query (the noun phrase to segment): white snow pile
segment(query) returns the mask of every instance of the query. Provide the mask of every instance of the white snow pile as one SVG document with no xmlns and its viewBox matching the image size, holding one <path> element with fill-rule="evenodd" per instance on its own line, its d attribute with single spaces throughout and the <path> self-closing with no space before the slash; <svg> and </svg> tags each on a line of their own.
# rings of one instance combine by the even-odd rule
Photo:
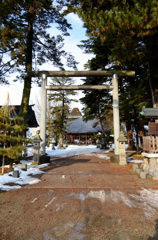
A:
<svg viewBox="0 0 158 240">
<path fill-rule="evenodd" d="M 39 182 L 41 180 L 39 179 L 31 176 L 34 175 L 35 175 L 43 173 L 44 172 L 39 169 L 47 166 L 49 164 L 43 164 L 35 166 L 31 165 L 32 161 L 21 161 L 21 164 L 16 165 L 14 168 L 14 170 L 18 170 L 19 172 L 19 178 L 17 178 L 13 177 L 13 172 L 8 173 L 3 175 L 0 175 L 0 190 L 2 190 L 6 191 L 21 188 L 22 185 L 30 184 L 34 184 Z M 23 164 L 27 164 L 27 171 L 25 171 L 21 170 L 21 165 Z"/>
<path fill-rule="evenodd" d="M 91 153 L 98 153 L 105 152 L 105 150 L 101 150 L 101 149 L 96 147 L 96 145 L 81 146 L 75 145 L 69 145 L 67 148 L 62 150 L 60 149 L 55 148 L 55 150 L 52 150 L 51 147 L 47 148 L 46 151 L 47 154 L 52 157 L 64 157 L 72 155 L 86 154 Z"/>
<path fill-rule="evenodd" d="M 91 190 L 90 192 L 86 193 L 83 192 L 79 194 L 73 193 L 70 194 L 70 196 L 83 202 L 85 199 L 91 197 L 91 198 L 95 198 L 101 201 L 102 204 L 106 203 L 107 201 L 111 201 L 116 203 L 121 202 L 123 202 L 127 207 L 131 208 L 131 207 L 135 208 L 139 208 L 143 210 L 146 218 L 149 219 L 153 217 L 156 213 L 156 209 L 158 209 L 158 190 L 148 189 L 142 189 L 139 193 L 138 195 L 134 194 L 126 194 L 120 191 L 115 191 L 113 190 L 109 191 L 111 192 L 102 190 L 98 191 L 93 191 Z"/>
<path fill-rule="evenodd" d="M 133 158 L 131 157 L 127 157 L 126 159 L 127 163 L 132 163 L 130 162 L 137 163 L 143 163 L 145 161 L 141 160 L 133 160 Z"/>
<path fill-rule="evenodd" d="M 49 164 L 43 164 L 35 166 L 31 165 L 32 161 L 21 161 L 19 165 L 15 165 L 14 170 L 19 170 L 20 175 L 18 179 L 13 177 L 13 172 L 8 173 L 3 175 L 0 175 L 0 190 L 2 190 L 6 191 L 21 188 L 22 185 L 39 183 L 38 182 L 41 180 L 36 177 L 31 176 L 43 173 L 44 172 L 39 169 L 45 167 Z M 94 145 L 87 146 L 83 146 L 71 145 L 67 148 L 62 150 L 57 149 L 55 150 L 51 150 L 51 148 L 47 148 L 46 152 L 49 156 L 54 157 L 62 157 L 71 155 L 88 154 L 95 152 L 103 152 L 103 150 L 101 150 Z M 21 165 L 23 164 L 27 164 L 27 171 L 25 171 L 21 170 Z M 31 149 L 29 148 L 27 152 L 29 157 L 33 155 L 33 154 Z M 105 154 L 103 158 L 106 158 Z"/>
</svg>

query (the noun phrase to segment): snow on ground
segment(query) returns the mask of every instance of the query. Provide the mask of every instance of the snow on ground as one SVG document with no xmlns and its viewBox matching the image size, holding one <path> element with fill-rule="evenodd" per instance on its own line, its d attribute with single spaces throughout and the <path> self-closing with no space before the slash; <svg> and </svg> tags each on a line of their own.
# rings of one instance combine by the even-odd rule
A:
<svg viewBox="0 0 158 240">
<path fill-rule="evenodd" d="M 148 219 L 153 218 L 156 213 L 157 208 L 158 210 L 158 190 L 148 189 L 142 189 L 139 193 L 138 195 L 134 194 L 129 194 L 119 191 L 113 191 L 115 190 L 107 191 L 102 190 L 98 191 L 94 191 L 92 190 L 87 193 L 88 192 L 81 192 L 80 194 L 72 193 L 69 196 L 73 198 L 78 199 L 83 202 L 86 199 L 90 197 L 93 198 L 100 200 L 101 203 L 104 204 L 109 201 L 115 202 L 116 203 L 123 202 L 126 206 L 130 208 L 132 207 L 136 209 L 137 208 L 138 208 L 142 209 L 146 218 Z"/>
<path fill-rule="evenodd" d="M 49 156 L 54 157 L 64 157 L 72 155 L 86 154 L 96 152 L 98 153 L 105 152 L 105 150 L 100 150 L 102 149 L 98 148 L 94 145 L 82 146 L 74 145 L 70 145 L 65 149 L 61 150 L 56 148 L 56 150 L 51 150 L 51 147 L 46 149 L 46 152 Z"/>
<path fill-rule="evenodd" d="M 145 161 L 141 160 L 133 160 L 133 158 L 131 157 L 127 157 L 126 159 L 127 163 L 132 163 L 130 162 L 137 163 L 143 163 Z"/>
<path fill-rule="evenodd" d="M 71 197 L 80 199 L 82 201 L 89 197 L 99 199 L 103 204 L 107 201 L 111 201 L 118 202 L 122 201 L 126 206 L 130 207 L 139 208 L 143 209 L 145 215 L 148 219 L 152 217 L 156 214 L 156 209 L 158 209 L 158 190 L 148 189 L 143 189 L 137 194 L 126 194 L 120 191 L 113 191 L 107 192 L 103 190 L 99 191 L 90 191 L 87 193 L 84 192 L 79 194 L 74 193 L 70 194 Z M 13 177 L 13 172 L 7 173 L 9 174 L 0 175 L 0 190 L 8 191 L 14 189 L 21 188 L 22 185 L 38 183 L 40 180 L 36 177 L 32 176 L 43 173 L 41 169 L 47 166 L 49 164 L 43 164 L 36 166 L 31 165 L 32 161 L 21 161 L 20 164 L 14 166 L 14 170 L 19 170 L 20 175 L 18 179 Z M 98 158 L 104 158 L 109 159 L 104 155 L 99 153 L 106 152 L 105 150 L 101 150 L 93 145 L 88 146 L 84 146 L 70 145 L 67 149 L 61 150 L 57 149 L 52 151 L 51 148 L 47 148 L 46 153 L 52 157 L 52 158 L 83 154 L 89 156 L 96 153 Z M 21 164 L 27 164 L 27 171 L 21 170 Z M 131 158 L 127 158 L 127 162 L 140 162 L 140 160 L 132 160 Z M 31 156 L 33 155 L 32 150 L 28 148 L 28 155 Z"/>
<path fill-rule="evenodd" d="M 39 169 L 45 167 L 49 164 L 44 164 L 36 166 L 31 165 L 32 161 L 21 161 L 21 163 L 17 165 L 14 166 L 14 170 L 19 170 L 19 178 L 14 178 L 13 176 L 13 172 L 7 173 L 9 174 L 0 175 L 0 190 L 4 190 L 6 191 L 21 188 L 22 185 L 38 183 L 40 181 L 37 177 L 33 177 L 33 175 L 35 175 L 43 173 L 44 172 Z M 73 155 L 81 155 L 79 154 L 90 155 L 96 153 L 98 158 L 104 158 L 109 159 L 106 155 L 100 154 L 98 153 L 105 153 L 109 151 L 102 150 L 98 148 L 94 145 L 84 146 L 73 145 L 69 145 L 66 149 L 61 150 L 56 148 L 55 150 L 52 150 L 52 147 L 46 148 L 46 152 L 51 158 L 62 157 Z M 32 148 L 28 148 L 27 151 L 27 155 L 29 156 L 33 156 Z M 27 164 L 27 171 L 25 171 L 21 170 L 21 165 L 23 164 Z M 133 162 L 130 158 L 126 160 L 129 162 Z M 136 161 L 135 159 L 134 162 L 141 162 L 139 161 L 141 160 Z"/>
<path fill-rule="evenodd" d="M 13 177 L 13 172 L 8 173 L 3 175 L 0 175 L 0 190 L 9 191 L 7 190 L 12 190 L 16 189 L 21 188 L 22 185 L 38 183 L 40 181 L 38 178 L 34 178 L 33 175 L 40 174 L 44 172 L 39 169 L 47 166 L 49 164 L 44 164 L 36 166 L 31 165 L 32 161 L 21 161 L 21 164 L 16 165 L 14 168 L 14 170 L 19 170 L 19 178 L 17 178 Z M 25 171 L 21 170 L 21 165 L 27 163 L 27 171 Z"/>
<path fill-rule="evenodd" d="M 21 185 L 32 184 L 37 183 L 40 181 L 37 177 L 33 177 L 33 175 L 35 175 L 43 173 L 40 169 L 45 167 L 49 164 L 43 164 L 36 166 L 31 165 L 32 161 L 21 161 L 21 163 L 16 165 L 14 165 L 14 170 L 19 170 L 19 178 L 14 178 L 13 176 L 13 172 L 8 173 L 3 175 L 0 175 L 0 190 L 2 190 L 6 191 L 21 188 Z M 90 154 L 94 152 L 105 152 L 105 150 L 101 150 L 94 145 L 86 146 L 69 145 L 66 149 L 60 150 L 56 148 L 56 150 L 52 150 L 51 148 L 47 148 L 46 151 L 47 154 L 52 157 L 62 157 L 72 155 L 86 154 Z M 33 156 L 32 149 L 28 147 L 27 151 L 27 155 L 29 156 Z M 25 171 L 21 170 L 21 165 L 23 164 L 27 164 L 27 171 Z M 104 157 L 105 159 L 105 154 Z"/>
</svg>

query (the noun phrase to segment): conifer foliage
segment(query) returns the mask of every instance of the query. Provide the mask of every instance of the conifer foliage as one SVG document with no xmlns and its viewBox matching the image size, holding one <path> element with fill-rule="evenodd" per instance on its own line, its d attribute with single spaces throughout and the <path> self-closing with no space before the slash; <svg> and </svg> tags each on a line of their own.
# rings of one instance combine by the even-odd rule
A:
<svg viewBox="0 0 158 240">
<path fill-rule="evenodd" d="M 37 70 L 37 66 L 44 64 L 46 62 L 50 61 L 54 67 L 58 67 L 63 70 L 64 68 L 62 61 L 65 57 L 67 65 L 76 68 L 76 63 L 72 55 L 67 53 L 63 49 L 64 36 L 69 35 L 67 29 L 71 28 L 66 19 L 62 14 L 64 8 L 66 3 L 62 0 L 13 0 L 14 1 L 5 0 L 1 1 L 0 8 L 1 21 L 0 22 L 0 53 L 1 51 L 0 60 L 0 81 L 6 81 L 6 74 L 15 72 L 19 72 L 18 78 L 24 81 L 23 95 L 21 104 L 20 115 L 26 120 L 31 87 L 31 77 L 26 74 L 28 71 Z M 53 23 L 57 29 L 61 31 L 61 35 L 54 36 L 49 29 Z"/>
<path fill-rule="evenodd" d="M 127 0 L 121 1 L 117 0 L 115 1 L 91 0 L 93 1 L 86 0 L 81 1 L 75 1 L 78 5 L 78 12 L 84 22 L 84 25 L 87 29 L 87 34 L 91 37 L 99 37 L 103 43 L 112 41 L 114 44 L 110 46 L 111 52 L 109 58 L 111 61 L 115 61 L 121 65 L 126 66 L 136 61 L 138 66 L 146 65 L 146 75 L 151 88 L 153 107 L 158 107 L 158 70 L 157 66 L 158 58 L 158 23 L 157 19 L 158 7 L 158 0 L 133 0 L 131 1 Z"/>
<path fill-rule="evenodd" d="M 17 117 L 15 112 L 12 106 L 5 105 L 0 108 L 0 144 L 1 142 L 0 151 L 0 159 L 2 162 L 2 174 L 4 173 L 4 169 L 5 159 L 10 165 L 11 168 L 14 161 L 16 162 L 19 161 L 22 156 L 22 151 L 26 150 L 25 149 L 24 143 L 26 143 L 27 142 L 25 137 L 23 137 L 24 130 L 26 129 L 26 126 L 22 124 L 23 120 L 19 117 Z"/>
<path fill-rule="evenodd" d="M 50 106 L 49 104 L 50 114 L 49 112 L 47 127 L 48 125 L 48 131 L 51 138 L 53 134 L 56 140 L 58 142 L 60 138 L 61 143 L 64 137 L 66 129 L 67 123 L 73 119 L 69 117 L 69 105 L 73 100 L 73 102 L 77 102 L 78 101 L 72 97 L 76 95 L 76 92 L 73 90 L 59 90 L 61 91 L 57 91 L 50 93 L 49 97 L 48 101 L 49 99 Z M 74 82 L 71 78 L 67 77 L 60 78 L 56 77 L 54 77 L 52 83 L 53 81 L 53 85 L 72 85 Z"/>
<path fill-rule="evenodd" d="M 86 0 L 80 1 L 75 0 L 76 7 L 75 9 L 84 22 L 89 40 L 83 41 L 81 47 L 88 53 L 94 53 L 94 56 L 87 65 L 91 70 L 103 70 L 107 69 L 112 70 L 133 70 L 137 73 L 134 78 L 119 78 L 120 113 L 121 121 L 126 122 L 126 127 L 130 130 L 134 129 L 136 133 L 136 140 L 138 144 L 138 135 L 142 128 L 143 123 L 139 116 L 142 106 L 151 107 L 151 100 L 154 108 L 158 106 L 158 70 L 157 66 L 158 58 L 158 23 L 157 19 L 158 5 L 158 0 L 136 0 L 128 1 L 129 0 L 120 1 Z M 88 91 L 83 99 L 83 103 L 84 103 L 92 108 L 96 102 L 94 98 L 88 98 Z M 85 80 L 88 84 L 88 79 Z M 71 4 L 70 9 L 73 8 Z"/>
</svg>

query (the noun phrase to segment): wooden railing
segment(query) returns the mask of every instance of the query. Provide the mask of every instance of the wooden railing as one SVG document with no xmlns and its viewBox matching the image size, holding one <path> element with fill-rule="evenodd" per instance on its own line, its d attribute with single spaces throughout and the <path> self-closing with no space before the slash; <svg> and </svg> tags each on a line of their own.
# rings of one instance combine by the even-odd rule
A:
<svg viewBox="0 0 158 240">
<path fill-rule="evenodd" d="M 146 152 L 150 153 L 154 153 L 158 152 L 158 136 L 154 137 L 155 136 L 147 136 L 143 137 L 143 151 Z"/>
</svg>

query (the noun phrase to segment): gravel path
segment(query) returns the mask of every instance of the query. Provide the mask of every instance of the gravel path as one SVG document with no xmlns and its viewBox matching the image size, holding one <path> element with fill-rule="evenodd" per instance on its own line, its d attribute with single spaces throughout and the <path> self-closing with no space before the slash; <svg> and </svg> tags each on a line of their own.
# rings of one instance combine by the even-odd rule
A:
<svg viewBox="0 0 158 240">
<path fill-rule="evenodd" d="M 18 240 L 52 240 L 101 240 L 105 239 L 116 240 L 149 240 L 158 239 L 158 181 L 154 181 L 150 179 L 143 180 L 133 173 L 131 163 L 126 166 L 121 166 L 109 162 L 108 158 L 99 158 L 96 153 L 88 155 L 83 155 L 52 159 L 51 163 L 48 167 L 44 169 L 44 174 L 40 175 L 40 182 L 33 185 L 27 185 L 21 189 L 0 193 L 0 239 L 11 240 L 9 239 Z"/>
</svg>

